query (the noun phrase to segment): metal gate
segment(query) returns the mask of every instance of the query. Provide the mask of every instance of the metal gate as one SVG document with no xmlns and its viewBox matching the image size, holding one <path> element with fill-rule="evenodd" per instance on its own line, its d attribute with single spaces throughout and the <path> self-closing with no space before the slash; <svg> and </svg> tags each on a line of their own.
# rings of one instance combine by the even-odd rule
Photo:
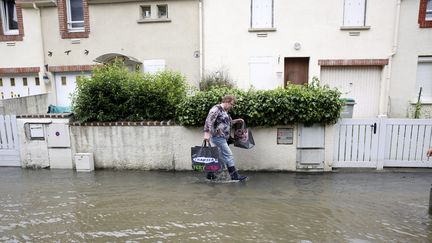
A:
<svg viewBox="0 0 432 243">
<path fill-rule="evenodd" d="M 0 115 L 0 166 L 21 166 L 20 162 L 19 147 L 19 143 L 17 131 L 17 125 L 16 116 L 12 115 L 5 115 L 7 116 Z"/>
<path fill-rule="evenodd" d="M 336 124 L 335 137 L 335 145 L 333 167 L 365 167 L 381 169 L 385 167 L 432 167 L 432 158 L 429 159 L 426 155 L 426 151 L 432 146 L 432 120 L 426 119 L 382 119 L 342 119 Z"/>
</svg>

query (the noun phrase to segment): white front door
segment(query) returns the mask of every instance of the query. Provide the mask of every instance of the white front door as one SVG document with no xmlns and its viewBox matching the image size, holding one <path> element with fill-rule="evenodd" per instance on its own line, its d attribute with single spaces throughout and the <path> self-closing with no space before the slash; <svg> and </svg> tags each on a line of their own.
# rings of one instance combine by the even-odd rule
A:
<svg viewBox="0 0 432 243">
<path fill-rule="evenodd" d="M 341 98 L 353 98 L 356 104 L 354 105 L 353 118 L 371 118 L 376 117 L 379 113 L 380 88 L 382 69 L 382 67 L 377 66 L 367 67 L 339 66 L 335 67 L 321 67 L 321 84 L 328 84 L 330 87 L 339 89 L 342 93 Z"/>
<path fill-rule="evenodd" d="M 56 73 L 55 76 L 56 93 L 57 103 L 58 106 L 71 106 L 72 99 L 72 95 L 75 90 L 77 77 L 82 76 L 90 76 L 90 73 L 76 72 L 69 72 L 67 73 Z"/>
</svg>

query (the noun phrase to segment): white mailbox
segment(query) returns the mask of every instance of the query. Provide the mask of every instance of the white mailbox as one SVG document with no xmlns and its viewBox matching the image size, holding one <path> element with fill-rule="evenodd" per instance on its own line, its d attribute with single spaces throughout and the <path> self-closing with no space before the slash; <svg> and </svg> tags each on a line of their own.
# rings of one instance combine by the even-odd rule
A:
<svg viewBox="0 0 432 243">
<path fill-rule="evenodd" d="M 44 139 L 44 131 L 43 124 L 29 124 L 30 134 L 30 138 L 33 139 Z"/>
<path fill-rule="evenodd" d="M 48 126 L 48 147 L 51 148 L 69 148 L 70 146 L 69 126 L 67 124 L 59 123 L 53 123 Z"/>
<path fill-rule="evenodd" d="M 76 153 L 74 157 L 75 159 L 75 161 L 76 171 L 80 171 L 87 172 L 94 171 L 94 164 L 93 153 Z"/>
</svg>

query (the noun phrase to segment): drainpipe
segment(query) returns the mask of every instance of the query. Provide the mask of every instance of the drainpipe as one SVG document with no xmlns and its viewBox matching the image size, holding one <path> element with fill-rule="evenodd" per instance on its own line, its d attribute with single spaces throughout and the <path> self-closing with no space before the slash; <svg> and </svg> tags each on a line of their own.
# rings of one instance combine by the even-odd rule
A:
<svg viewBox="0 0 432 243">
<path fill-rule="evenodd" d="M 46 92 L 47 90 L 47 88 L 43 78 L 47 70 L 45 70 L 45 48 L 43 34 L 42 22 L 41 18 L 41 14 L 40 7 L 39 9 L 34 1 L 33 3 L 33 7 L 36 11 L 37 10 L 39 20 L 40 28 L 40 39 L 42 52 L 41 69 L 43 73 L 44 74 L 40 75 L 39 76 L 40 81 L 44 83 L 45 85 Z"/>
<path fill-rule="evenodd" d="M 200 54 L 200 60 L 199 58 L 200 66 L 199 77 L 200 81 L 202 80 L 204 71 L 204 25 L 203 20 L 204 22 L 203 11 L 203 0 L 199 0 L 199 36 Z"/>
<path fill-rule="evenodd" d="M 387 117 L 389 112 L 389 96 L 391 79 L 392 65 L 394 55 L 397 53 L 398 45 L 398 40 L 400 20 L 400 15 L 401 1 L 403 0 L 398 0 L 396 6 L 396 14 L 394 22 L 394 29 L 393 38 L 392 49 L 391 53 L 388 58 L 389 59 L 386 78 L 385 79 L 385 87 L 382 104 L 381 111 L 381 117 Z"/>
</svg>

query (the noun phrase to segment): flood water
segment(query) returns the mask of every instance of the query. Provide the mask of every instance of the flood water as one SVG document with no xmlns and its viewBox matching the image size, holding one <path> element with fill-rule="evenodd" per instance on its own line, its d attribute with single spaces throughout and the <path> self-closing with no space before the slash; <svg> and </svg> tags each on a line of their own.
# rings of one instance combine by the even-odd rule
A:
<svg viewBox="0 0 432 243">
<path fill-rule="evenodd" d="M 432 172 L 418 172 L 406 173 L 382 172 L 306 174 L 292 173 L 244 173 L 252 177 L 245 183 L 218 184 L 205 182 L 200 173 L 188 172 L 98 171 L 91 173 L 80 173 L 58 170 L 26 170 L 18 168 L 0 168 L 0 242 L 303 242 L 432 242 L 432 216 L 428 215 L 429 196 L 432 179 Z"/>
</svg>

